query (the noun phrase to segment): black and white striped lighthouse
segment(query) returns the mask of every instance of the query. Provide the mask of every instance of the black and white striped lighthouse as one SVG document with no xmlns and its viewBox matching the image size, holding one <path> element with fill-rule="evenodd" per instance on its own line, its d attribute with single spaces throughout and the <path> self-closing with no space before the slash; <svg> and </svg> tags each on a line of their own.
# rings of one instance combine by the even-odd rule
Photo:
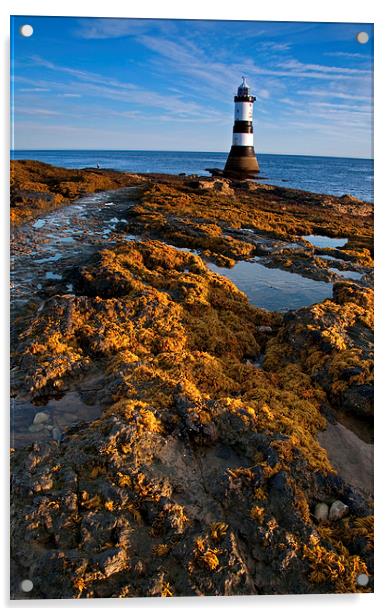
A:
<svg viewBox="0 0 390 616">
<path fill-rule="evenodd" d="M 243 177 L 256 175 L 259 171 L 259 167 L 254 150 L 253 139 L 253 104 L 256 98 L 250 94 L 250 90 L 246 82 L 246 78 L 243 76 L 243 82 L 238 88 L 237 94 L 234 98 L 235 107 L 234 114 L 233 139 L 231 148 L 224 170 L 224 175 L 228 176 Z"/>
</svg>

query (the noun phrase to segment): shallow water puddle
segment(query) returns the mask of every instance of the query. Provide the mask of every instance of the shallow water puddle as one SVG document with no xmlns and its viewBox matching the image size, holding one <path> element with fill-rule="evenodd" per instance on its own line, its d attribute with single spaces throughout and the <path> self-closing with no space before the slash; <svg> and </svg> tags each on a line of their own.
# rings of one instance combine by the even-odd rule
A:
<svg viewBox="0 0 390 616">
<path fill-rule="evenodd" d="M 40 281 L 44 280 L 59 281 L 63 279 L 61 275 L 63 267 L 82 262 L 98 249 L 107 245 L 116 226 L 132 202 L 134 191 L 133 187 L 84 196 L 72 204 L 51 212 L 31 223 L 27 223 L 13 231 L 11 280 L 12 287 L 11 300 L 12 304 L 17 303 L 21 305 L 31 299 L 37 289 L 34 279 Z M 118 198 L 115 202 L 110 198 L 115 194 Z M 53 272 L 54 262 L 58 270 Z M 136 239 L 135 235 L 130 239 Z"/>
<path fill-rule="evenodd" d="M 348 242 L 348 238 L 333 238 L 328 236 L 316 235 L 301 236 L 315 246 L 319 248 L 337 248 L 345 246 Z"/>
<path fill-rule="evenodd" d="M 166 244 L 169 248 L 170 247 L 180 252 L 187 252 L 192 254 L 201 255 L 201 250 L 194 249 L 187 247 L 183 247 L 175 246 L 175 245 L 164 242 L 162 243 Z"/>
<path fill-rule="evenodd" d="M 73 237 L 65 236 L 66 237 L 62 237 L 56 238 L 58 242 L 63 243 L 73 243 L 75 241 Z"/>
<path fill-rule="evenodd" d="M 39 264 L 47 262 L 54 262 L 59 260 L 62 258 L 62 254 L 60 253 L 56 253 L 55 255 L 46 257 L 41 259 L 37 259 L 36 258 L 35 263 Z"/>
<path fill-rule="evenodd" d="M 49 440 L 60 441 L 66 429 L 82 421 L 91 421 L 101 416 L 101 407 L 96 405 L 86 405 L 81 399 L 77 392 L 68 392 L 60 400 L 51 400 L 45 405 L 35 405 L 30 402 L 22 400 L 11 399 L 11 447 L 18 447 L 35 442 L 43 442 Z"/>
<path fill-rule="evenodd" d="M 344 278 L 355 280 L 359 280 L 361 279 L 363 274 L 362 273 L 350 270 L 340 270 L 336 268 L 329 268 L 329 272 L 330 271 Z"/>
<path fill-rule="evenodd" d="M 322 259 L 332 261 L 340 262 L 345 263 L 345 260 L 340 258 L 335 257 L 331 255 L 329 255 L 317 254 L 316 256 Z"/>
<path fill-rule="evenodd" d="M 43 219 L 39 219 L 35 221 L 32 226 L 33 226 L 34 229 L 39 229 L 43 227 L 46 223 L 47 222 Z"/>
<path fill-rule="evenodd" d="M 248 296 L 249 301 L 259 307 L 274 311 L 283 311 L 296 309 L 322 301 L 326 298 L 332 296 L 333 284 L 309 279 L 297 274 L 274 268 L 270 269 L 257 262 L 240 261 L 232 269 L 220 267 L 212 263 L 208 263 L 208 267 L 213 271 L 228 278 L 242 291 Z"/>
<path fill-rule="evenodd" d="M 129 234 L 125 234 L 120 238 L 121 240 L 123 236 L 123 238 L 124 240 L 129 241 L 140 241 L 140 236 L 138 235 Z"/>
</svg>

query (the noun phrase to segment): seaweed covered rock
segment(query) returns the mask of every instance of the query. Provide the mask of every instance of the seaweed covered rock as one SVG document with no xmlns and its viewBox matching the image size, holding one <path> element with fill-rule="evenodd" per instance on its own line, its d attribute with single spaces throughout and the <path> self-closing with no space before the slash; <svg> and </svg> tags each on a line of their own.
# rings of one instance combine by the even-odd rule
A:
<svg viewBox="0 0 390 616">
<path fill-rule="evenodd" d="M 208 270 L 198 255 L 176 250 L 157 241 L 119 244 L 73 274 L 77 294 L 49 298 L 19 340 L 19 371 L 32 398 L 59 395 L 90 375 L 100 374 L 105 381 L 106 406 L 101 418 L 69 429 L 62 442 L 52 441 L 13 452 L 12 505 L 13 596 L 19 596 L 18 584 L 22 578 L 34 578 L 32 597 L 106 597 L 355 592 L 372 589 L 372 521 L 370 504 L 336 476 L 316 435 L 326 425 L 320 410 L 326 396 L 321 385 L 303 370 L 304 350 L 301 364 L 276 360 L 289 320 L 250 305 L 245 295 L 226 279 Z M 332 521 L 318 521 L 314 515 L 317 502 L 332 503 L 338 499 L 348 506 L 348 516 Z M 267 371 L 251 363 L 264 349 L 270 330 L 276 333 L 275 347 L 268 341 Z M 363 589 L 356 582 L 358 574 L 369 574 L 369 586 Z M 351 302 L 337 304 L 341 313 Z M 270 365 L 272 348 L 276 365 Z M 289 348 L 282 349 L 288 359 Z"/>
<path fill-rule="evenodd" d="M 373 205 L 360 201 L 354 202 L 333 196 L 310 193 L 303 191 L 245 182 L 228 183 L 220 179 L 201 179 L 190 181 L 177 177 L 152 174 L 146 174 L 151 181 L 144 187 L 140 201 L 131 212 L 131 228 L 139 228 L 151 237 L 165 239 L 179 246 L 207 249 L 214 253 L 220 253 L 233 258 L 246 258 L 257 247 L 248 240 L 247 244 L 252 247 L 252 251 L 236 245 L 236 256 L 228 252 L 233 242 L 230 231 L 249 228 L 263 235 L 290 241 L 299 236 L 310 234 L 328 235 L 332 237 L 349 237 L 349 242 L 342 256 L 361 265 L 373 266 Z M 206 233 L 199 233 L 201 227 Z"/>
<path fill-rule="evenodd" d="M 271 339 L 267 348 L 264 367 L 273 370 L 282 365 L 294 364 L 306 373 L 325 390 L 330 401 L 335 405 L 359 416 L 369 418 L 373 416 L 373 293 L 372 289 L 360 287 L 350 282 L 334 284 L 333 298 L 323 302 L 286 315 L 282 327 L 275 338 Z"/>
<path fill-rule="evenodd" d="M 197 189 L 201 191 L 208 191 L 212 190 L 226 195 L 234 196 L 234 189 L 230 185 L 231 183 L 225 179 L 220 178 L 218 179 L 200 179 L 196 181 L 187 182 L 189 187 Z"/>
</svg>

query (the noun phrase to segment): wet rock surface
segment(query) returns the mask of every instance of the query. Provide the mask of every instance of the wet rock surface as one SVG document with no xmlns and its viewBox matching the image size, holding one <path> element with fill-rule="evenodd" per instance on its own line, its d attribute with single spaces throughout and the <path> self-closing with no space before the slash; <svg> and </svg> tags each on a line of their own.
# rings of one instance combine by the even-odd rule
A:
<svg viewBox="0 0 390 616">
<path fill-rule="evenodd" d="M 93 195 L 89 195 L 64 208 L 45 215 L 34 222 L 13 228 L 11 239 L 11 310 L 15 309 L 15 314 L 33 298 L 42 299 L 53 294 L 53 290 L 60 290 L 64 293 L 73 289 L 67 279 L 67 275 L 74 265 L 87 259 L 101 249 L 115 242 L 118 238 L 114 232 L 126 222 L 125 215 L 140 190 L 136 187 L 128 187 L 112 192 L 108 191 Z"/>
<path fill-rule="evenodd" d="M 362 491 L 367 495 L 372 497 L 374 490 L 374 450 L 373 443 L 368 443 L 363 441 L 356 434 L 340 423 L 328 425 L 327 429 L 318 435 L 319 443 L 328 451 L 328 456 L 333 466 L 349 483 Z"/>
<path fill-rule="evenodd" d="M 10 188 L 11 224 L 18 225 L 28 220 L 32 220 L 41 214 L 60 207 L 78 198 L 90 193 L 135 185 L 142 183 L 142 179 L 135 174 L 121 173 L 113 170 L 83 169 L 74 170 L 61 168 L 37 161 L 31 160 L 12 160 L 10 174 Z"/>
<path fill-rule="evenodd" d="M 188 179 L 149 175 L 138 188 L 129 187 L 74 203 L 15 231 L 13 372 L 14 412 L 14 450 L 12 456 L 12 597 L 27 598 L 20 588 L 21 579 L 33 579 L 31 598 L 370 592 L 373 587 L 373 540 L 372 491 L 363 472 L 364 486 L 356 480 L 353 464 L 367 466 L 359 436 L 342 441 L 347 460 L 336 457 L 339 411 L 368 424 L 372 421 L 372 293 L 370 280 L 341 280 L 329 269 L 337 259 L 360 272 L 370 273 L 370 232 L 370 206 L 346 197 L 340 199 L 262 186 L 188 186 Z M 256 257 L 269 268 L 296 271 L 313 280 L 336 283 L 328 300 L 284 314 L 254 305 L 230 280 L 207 267 L 210 260 L 225 266 Z M 341 219 L 350 242 L 341 248 L 317 248 L 301 237 L 313 233 L 341 237 Z M 319 502 L 330 512 L 338 500 L 344 506 L 341 516 L 319 515 Z M 369 577 L 366 586 L 356 582 L 361 575 Z M 334 260 L 320 259 L 319 250 Z"/>
</svg>

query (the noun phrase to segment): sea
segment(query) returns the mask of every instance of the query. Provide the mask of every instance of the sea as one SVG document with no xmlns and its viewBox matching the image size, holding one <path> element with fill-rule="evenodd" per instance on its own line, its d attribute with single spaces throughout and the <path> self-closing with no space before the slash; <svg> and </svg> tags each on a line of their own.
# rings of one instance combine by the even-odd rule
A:
<svg viewBox="0 0 390 616">
<path fill-rule="evenodd" d="M 348 194 L 365 201 L 373 202 L 374 195 L 373 176 L 373 159 L 289 155 L 259 154 L 257 156 L 260 167 L 260 182 L 274 185 L 339 196 Z M 32 159 L 67 168 L 98 167 L 138 173 L 156 173 L 208 175 L 206 168 L 223 168 L 227 157 L 227 152 L 211 152 L 111 150 L 15 150 L 11 152 L 11 159 Z"/>
</svg>

